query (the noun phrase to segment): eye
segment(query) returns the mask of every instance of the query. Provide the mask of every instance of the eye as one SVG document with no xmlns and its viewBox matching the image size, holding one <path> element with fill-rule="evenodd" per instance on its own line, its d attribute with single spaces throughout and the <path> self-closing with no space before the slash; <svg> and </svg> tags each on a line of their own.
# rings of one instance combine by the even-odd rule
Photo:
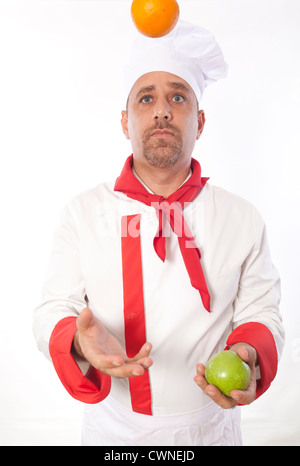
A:
<svg viewBox="0 0 300 466">
<path fill-rule="evenodd" d="M 145 104 L 150 103 L 151 103 L 153 99 L 152 98 L 151 96 L 145 96 L 143 97 L 142 97 L 140 101 L 142 103 L 147 103 Z"/>
<path fill-rule="evenodd" d="M 173 98 L 172 100 L 175 102 L 180 103 L 185 101 L 185 100 L 184 96 L 180 95 L 178 95 L 176 94 Z"/>
</svg>

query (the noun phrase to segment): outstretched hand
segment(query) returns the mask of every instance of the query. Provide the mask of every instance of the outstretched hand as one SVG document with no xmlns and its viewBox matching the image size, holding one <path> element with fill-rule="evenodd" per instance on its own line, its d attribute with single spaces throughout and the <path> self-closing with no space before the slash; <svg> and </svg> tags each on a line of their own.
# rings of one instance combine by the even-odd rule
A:
<svg viewBox="0 0 300 466">
<path fill-rule="evenodd" d="M 197 374 L 194 379 L 198 386 L 219 405 L 224 409 L 228 409 L 232 408 L 238 404 L 245 405 L 251 404 L 256 399 L 256 372 L 257 354 L 255 349 L 251 346 L 245 343 L 238 343 L 231 346 L 230 350 L 235 352 L 250 366 L 250 381 L 248 387 L 245 391 L 237 390 L 233 390 L 230 394 L 230 398 L 221 393 L 219 389 L 213 385 L 208 384 L 205 378 L 205 366 L 202 364 L 197 364 L 196 368 Z"/>
<path fill-rule="evenodd" d="M 73 346 L 77 354 L 82 358 L 86 360 L 95 368 L 101 371 L 103 374 L 119 378 L 126 378 L 126 377 L 143 375 L 145 369 L 149 368 L 153 363 L 152 359 L 149 357 L 152 347 L 150 343 L 145 343 L 134 358 L 128 359 L 124 350 L 116 338 L 110 334 L 100 320 L 94 316 L 92 312 L 89 308 L 85 308 L 77 318 L 77 331 L 74 337 Z"/>
</svg>

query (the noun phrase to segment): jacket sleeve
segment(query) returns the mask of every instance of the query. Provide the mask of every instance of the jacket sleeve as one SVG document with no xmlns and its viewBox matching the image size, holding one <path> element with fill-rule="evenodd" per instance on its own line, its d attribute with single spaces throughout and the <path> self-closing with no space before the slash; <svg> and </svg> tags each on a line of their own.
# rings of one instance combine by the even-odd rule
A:
<svg viewBox="0 0 300 466">
<path fill-rule="evenodd" d="M 259 213 L 253 209 L 253 229 L 255 236 L 252 248 L 242 266 L 239 286 L 234 306 L 233 331 L 226 342 L 228 346 L 241 342 L 247 343 L 254 347 L 257 351 L 260 374 L 257 384 L 257 397 L 261 396 L 269 387 L 276 375 L 278 363 L 281 355 L 284 343 L 284 330 L 279 309 L 280 297 L 280 279 L 278 273 L 271 260 L 268 244 L 265 225 Z"/>
<path fill-rule="evenodd" d="M 260 374 L 257 380 L 256 399 L 260 397 L 270 386 L 276 375 L 278 363 L 278 356 L 274 338 L 272 334 L 266 326 L 257 322 L 249 322 L 238 327 L 232 332 L 227 341 L 227 345 L 226 349 L 235 344 L 240 342 L 247 343 L 256 349 L 258 359 L 259 371 Z"/>
<path fill-rule="evenodd" d="M 88 370 L 84 376 L 78 364 L 73 357 L 71 353 L 72 344 L 76 328 L 76 317 L 67 317 L 58 322 L 51 335 L 49 346 L 50 355 L 55 369 L 64 387 L 72 397 L 82 402 L 92 404 L 97 403 L 106 398 L 110 391 L 111 385 L 111 378 L 103 374 L 91 366 L 89 366 Z"/>
<path fill-rule="evenodd" d="M 80 263 L 78 217 L 75 199 L 68 204 L 63 211 L 54 235 L 53 247 L 40 305 L 34 310 L 33 321 L 33 331 L 39 348 L 47 358 L 51 360 L 60 379 L 67 391 L 77 400 L 87 403 L 97 403 L 106 397 L 110 390 L 110 377 L 104 375 L 87 364 L 83 369 L 80 362 L 75 360 L 71 353 L 73 338 L 76 331 L 76 319 L 81 311 L 87 306 L 85 285 Z"/>
</svg>

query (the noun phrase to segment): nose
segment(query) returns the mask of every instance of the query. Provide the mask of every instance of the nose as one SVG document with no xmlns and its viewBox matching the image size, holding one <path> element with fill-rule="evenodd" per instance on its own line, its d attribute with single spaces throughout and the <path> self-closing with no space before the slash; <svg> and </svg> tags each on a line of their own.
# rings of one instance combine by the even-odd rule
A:
<svg viewBox="0 0 300 466">
<path fill-rule="evenodd" d="M 154 115 L 153 115 L 155 120 L 162 120 L 170 121 L 172 118 L 171 112 L 167 102 L 163 101 L 165 102 L 159 101 L 161 102 L 157 102 L 157 104 L 154 109 Z"/>
</svg>

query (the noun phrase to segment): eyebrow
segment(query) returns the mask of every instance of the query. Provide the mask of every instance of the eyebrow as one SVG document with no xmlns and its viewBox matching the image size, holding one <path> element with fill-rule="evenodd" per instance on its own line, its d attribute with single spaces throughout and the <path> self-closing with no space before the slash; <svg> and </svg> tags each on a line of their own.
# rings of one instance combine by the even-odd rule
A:
<svg viewBox="0 0 300 466">
<path fill-rule="evenodd" d="M 152 86 L 147 86 L 140 89 L 137 93 L 135 97 L 137 99 L 142 95 L 153 91 L 156 90 L 156 86 L 154 85 L 150 85 Z"/>
<path fill-rule="evenodd" d="M 172 88 L 176 90 L 181 90 L 187 92 L 189 92 L 189 89 L 184 83 L 180 82 L 168 82 L 167 84 Z"/>
</svg>

